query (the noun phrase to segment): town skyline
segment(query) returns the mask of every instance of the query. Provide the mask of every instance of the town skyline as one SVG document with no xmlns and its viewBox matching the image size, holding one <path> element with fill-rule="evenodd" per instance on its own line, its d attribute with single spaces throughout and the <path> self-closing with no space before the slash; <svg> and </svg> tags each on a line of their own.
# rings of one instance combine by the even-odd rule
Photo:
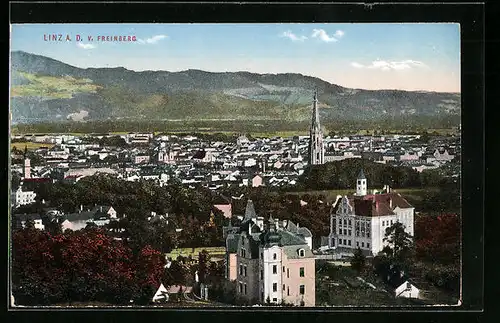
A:
<svg viewBox="0 0 500 323">
<path fill-rule="evenodd" d="M 460 93 L 460 30 L 458 24 L 91 24 L 26 24 L 22 25 L 11 25 L 11 50 L 27 52 L 50 57 L 80 68 L 121 67 L 136 71 L 157 70 L 177 72 L 193 69 L 215 72 L 233 72 L 244 71 L 262 74 L 295 73 L 319 78 L 330 83 L 349 88 L 373 90 L 390 89 L 413 91 L 446 92 Z M 135 41 L 112 41 L 115 36 L 133 37 Z M 50 35 L 61 35 L 61 40 L 50 40 Z M 81 41 L 75 41 L 76 35 L 81 35 Z M 72 41 L 65 41 L 67 35 Z"/>
</svg>

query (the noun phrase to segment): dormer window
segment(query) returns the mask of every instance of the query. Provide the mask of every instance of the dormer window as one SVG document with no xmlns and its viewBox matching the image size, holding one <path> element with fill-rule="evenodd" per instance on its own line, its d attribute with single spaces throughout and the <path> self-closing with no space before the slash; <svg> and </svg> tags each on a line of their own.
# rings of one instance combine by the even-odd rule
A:
<svg viewBox="0 0 500 323">
<path fill-rule="evenodd" d="M 299 256 L 301 257 L 305 257 L 305 250 L 303 249 L 299 249 Z"/>
</svg>

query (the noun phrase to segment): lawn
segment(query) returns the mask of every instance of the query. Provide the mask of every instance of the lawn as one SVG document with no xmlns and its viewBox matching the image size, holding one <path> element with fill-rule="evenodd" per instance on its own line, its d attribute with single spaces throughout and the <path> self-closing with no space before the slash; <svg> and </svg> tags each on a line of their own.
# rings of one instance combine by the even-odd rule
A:
<svg viewBox="0 0 500 323">
<path fill-rule="evenodd" d="M 174 260 L 179 256 L 188 257 L 190 256 L 194 259 L 196 259 L 201 251 L 206 250 L 210 256 L 218 256 L 225 255 L 225 247 L 199 247 L 197 248 L 180 248 L 172 250 L 171 252 L 167 254 L 167 258 L 168 257 Z"/>
<path fill-rule="evenodd" d="M 26 146 L 28 150 L 35 150 L 40 148 L 41 147 L 46 147 L 51 148 L 55 145 L 54 144 L 48 143 L 25 142 L 18 142 L 14 143 L 11 143 L 11 148 L 12 150 L 15 146 L 17 150 L 24 150 Z"/>
</svg>

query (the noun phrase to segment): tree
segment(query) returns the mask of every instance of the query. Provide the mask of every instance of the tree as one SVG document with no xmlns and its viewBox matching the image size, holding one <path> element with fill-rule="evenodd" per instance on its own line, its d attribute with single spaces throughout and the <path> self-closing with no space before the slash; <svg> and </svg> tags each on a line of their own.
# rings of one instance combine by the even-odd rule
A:
<svg viewBox="0 0 500 323">
<path fill-rule="evenodd" d="M 358 273 L 362 271 L 365 266 L 366 258 L 363 254 L 361 249 L 358 247 L 355 252 L 353 257 L 351 260 L 351 267 L 358 272 Z"/>
<path fill-rule="evenodd" d="M 402 267 L 407 267 L 408 263 L 413 252 L 413 245 L 412 236 L 405 231 L 405 226 L 401 223 L 397 221 L 392 225 L 386 229 L 385 236 L 383 241 L 387 243 L 383 250 L 383 251 L 393 263 L 398 265 Z"/>
</svg>

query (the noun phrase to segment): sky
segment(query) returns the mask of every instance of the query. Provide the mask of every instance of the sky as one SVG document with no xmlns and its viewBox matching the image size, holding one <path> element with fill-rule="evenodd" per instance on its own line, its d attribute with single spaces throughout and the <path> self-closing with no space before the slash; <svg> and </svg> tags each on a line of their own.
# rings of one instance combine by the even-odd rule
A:
<svg viewBox="0 0 500 323">
<path fill-rule="evenodd" d="M 214 72 L 241 71 L 270 74 L 283 73 L 297 73 L 320 78 L 328 82 L 349 88 L 368 89 L 397 89 L 415 91 L 460 92 L 460 24 L 442 23 L 394 24 L 365 23 L 321 24 L 299 24 L 19 24 L 11 25 L 11 49 L 47 56 L 77 67 L 124 67 L 134 71 L 155 70 L 177 71 L 196 69 Z M 129 36 L 136 41 L 101 41 L 107 36 Z M 49 35 L 61 35 L 63 40 L 45 40 Z M 76 41 L 78 34 L 82 38 Z"/>
</svg>

